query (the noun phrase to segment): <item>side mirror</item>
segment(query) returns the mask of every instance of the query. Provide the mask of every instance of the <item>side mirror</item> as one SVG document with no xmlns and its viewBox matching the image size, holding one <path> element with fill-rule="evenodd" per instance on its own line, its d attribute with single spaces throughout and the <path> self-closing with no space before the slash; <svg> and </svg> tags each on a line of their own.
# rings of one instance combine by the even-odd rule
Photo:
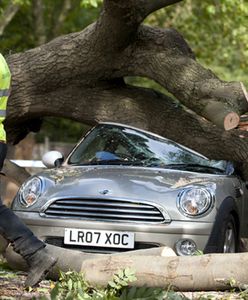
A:
<svg viewBox="0 0 248 300">
<path fill-rule="evenodd" d="M 49 151 L 43 155 L 42 160 L 43 164 L 48 168 L 59 167 L 62 163 L 64 161 L 64 157 L 63 156 L 59 151 Z"/>
</svg>

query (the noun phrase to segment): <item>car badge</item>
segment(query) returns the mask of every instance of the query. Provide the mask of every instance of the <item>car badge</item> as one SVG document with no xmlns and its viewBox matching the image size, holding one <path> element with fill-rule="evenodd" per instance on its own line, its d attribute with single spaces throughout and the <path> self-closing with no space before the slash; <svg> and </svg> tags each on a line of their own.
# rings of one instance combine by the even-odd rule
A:
<svg viewBox="0 0 248 300">
<path fill-rule="evenodd" d="M 110 190 L 106 189 L 99 191 L 100 194 L 105 195 L 110 193 Z"/>
</svg>

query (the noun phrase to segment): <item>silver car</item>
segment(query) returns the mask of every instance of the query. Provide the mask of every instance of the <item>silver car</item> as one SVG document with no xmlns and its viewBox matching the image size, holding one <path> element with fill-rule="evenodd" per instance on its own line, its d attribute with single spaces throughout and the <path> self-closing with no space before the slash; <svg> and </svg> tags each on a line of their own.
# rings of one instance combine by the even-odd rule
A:
<svg viewBox="0 0 248 300">
<path fill-rule="evenodd" d="M 47 243 L 61 247 L 89 252 L 109 253 L 163 246 L 168 246 L 174 249 L 178 255 L 192 255 L 199 251 L 206 253 L 239 251 L 240 239 L 247 236 L 248 220 L 247 189 L 245 184 L 235 173 L 233 166 L 230 162 L 209 160 L 202 155 L 172 141 L 147 131 L 116 123 L 100 123 L 86 134 L 74 148 L 65 160 L 58 151 L 47 152 L 43 158 L 44 164 L 49 168 L 31 177 L 22 185 L 13 202 L 12 209 L 31 229 L 38 237 Z"/>
</svg>

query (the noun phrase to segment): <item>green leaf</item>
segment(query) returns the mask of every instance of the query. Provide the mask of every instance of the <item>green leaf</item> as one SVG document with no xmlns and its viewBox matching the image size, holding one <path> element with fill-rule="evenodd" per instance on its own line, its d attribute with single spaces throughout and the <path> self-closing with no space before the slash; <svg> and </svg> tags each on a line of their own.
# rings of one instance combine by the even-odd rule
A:
<svg viewBox="0 0 248 300">
<path fill-rule="evenodd" d="M 69 279 L 68 284 L 68 289 L 71 290 L 72 290 L 73 284 L 72 279 Z"/>
<path fill-rule="evenodd" d="M 59 295 L 59 283 L 60 282 L 56 283 L 54 288 L 51 290 L 50 294 L 51 300 L 56 300 L 58 295 Z"/>
<path fill-rule="evenodd" d="M 116 288 L 116 283 L 113 281 L 109 281 L 108 284 L 110 286 L 113 288 Z"/>
<path fill-rule="evenodd" d="M 87 8 L 92 7 L 97 8 L 102 1 L 103 0 L 82 0 L 81 2 L 81 6 Z"/>
<path fill-rule="evenodd" d="M 165 293 L 162 289 L 146 287 L 133 287 L 131 288 L 127 288 L 123 290 L 123 292 L 120 297 L 121 300 L 162 300 L 164 297 Z"/>
</svg>

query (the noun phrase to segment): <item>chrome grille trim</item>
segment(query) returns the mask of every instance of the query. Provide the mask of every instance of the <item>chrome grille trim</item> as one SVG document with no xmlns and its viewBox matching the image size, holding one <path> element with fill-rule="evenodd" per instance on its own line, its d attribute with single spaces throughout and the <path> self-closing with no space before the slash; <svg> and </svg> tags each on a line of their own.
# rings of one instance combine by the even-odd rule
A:
<svg viewBox="0 0 248 300">
<path fill-rule="evenodd" d="M 78 219 L 98 221 L 138 223 L 156 224 L 167 223 L 171 221 L 167 218 L 166 218 L 161 210 L 153 204 L 141 203 L 133 201 L 105 199 L 79 199 L 74 198 L 70 199 L 55 199 L 40 215 L 44 217 L 55 218 Z"/>
</svg>

